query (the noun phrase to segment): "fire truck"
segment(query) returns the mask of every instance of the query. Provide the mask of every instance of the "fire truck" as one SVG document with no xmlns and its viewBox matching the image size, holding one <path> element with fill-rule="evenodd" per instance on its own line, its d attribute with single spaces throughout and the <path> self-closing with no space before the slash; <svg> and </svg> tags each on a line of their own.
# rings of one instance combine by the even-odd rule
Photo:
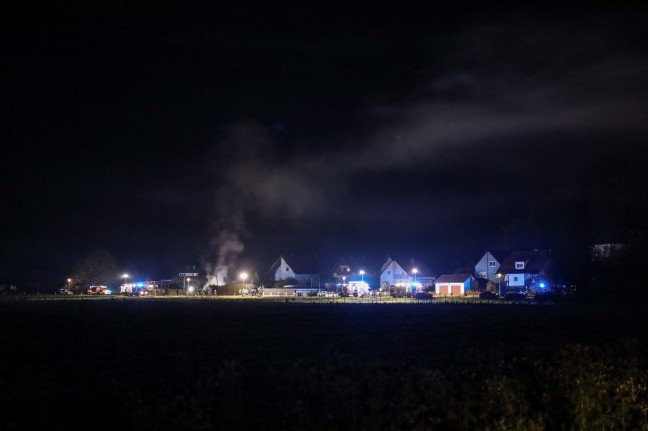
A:
<svg viewBox="0 0 648 431">
<path fill-rule="evenodd" d="M 87 289 L 86 294 L 91 295 L 101 295 L 110 294 L 110 290 L 108 290 L 107 286 L 91 286 Z"/>
</svg>

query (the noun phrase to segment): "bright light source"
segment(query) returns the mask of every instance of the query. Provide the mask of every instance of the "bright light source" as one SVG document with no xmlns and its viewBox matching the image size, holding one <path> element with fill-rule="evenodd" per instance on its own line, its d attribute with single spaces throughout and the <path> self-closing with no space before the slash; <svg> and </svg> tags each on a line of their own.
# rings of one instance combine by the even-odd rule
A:
<svg viewBox="0 0 648 431">
<path fill-rule="evenodd" d="M 105 291 L 105 294 L 109 294 L 108 295 L 112 293 L 112 291 L 108 289 Z"/>
<path fill-rule="evenodd" d="M 71 283 L 72 279 L 70 278 L 68 278 L 67 281 L 69 283 Z"/>
<path fill-rule="evenodd" d="M 541 288 L 545 288 L 545 283 L 540 283 L 539 287 Z"/>
<path fill-rule="evenodd" d="M 193 286 L 189 286 L 187 289 L 188 293 L 192 293 L 194 292 L 194 288 Z"/>
<path fill-rule="evenodd" d="M 186 280 L 188 283 L 190 281 L 190 277 L 187 277 Z"/>
<path fill-rule="evenodd" d="M 360 296 L 366 296 L 369 292 L 369 286 L 367 283 L 361 282 L 355 282 L 353 281 L 348 284 L 348 289 L 349 293 L 354 293 L 359 295 Z"/>
<path fill-rule="evenodd" d="M 242 272 L 239 274 L 239 278 L 244 282 L 248 279 L 248 274 L 246 272 Z"/>
<path fill-rule="evenodd" d="M 418 269 L 417 268 L 413 268 L 412 271 L 415 275 L 416 274 L 418 273 Z"/>
<path fill-rule="evenodd" d="M 126 273 L 125 273 L 121 276 L 124 278 L 129 278 L 129 275 Z"/>
<path fill-rule="evenodd" d="M 360 270 L 359 273 L 360 275 L 364 275 L 365 273 L 365 271 L 364 270 Z"/>
</svg>

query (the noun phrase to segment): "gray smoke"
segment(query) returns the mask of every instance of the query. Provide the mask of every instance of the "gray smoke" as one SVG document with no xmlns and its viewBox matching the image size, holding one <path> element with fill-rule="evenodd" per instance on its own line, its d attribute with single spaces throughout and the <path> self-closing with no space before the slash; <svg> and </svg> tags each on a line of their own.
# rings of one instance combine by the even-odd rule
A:
<svg viewBox="0 0 648 431">
<path fill-rule="evenodd" d="M 253 121 L 241 121 L 231 127 L 226 139 L 216 144 L 211 154 L 208 170 L 211 176 L 210 180 L 214 189 L 212 196 L 212 219 L 208 249 L 205 254 L 204 265 L 208 278 L 207 284 L 222 285 L 234 279 L 239 256 L 245 250 L 244 239 L 247 234 L 246 227 L 246 219 L 251 209 L 268 205 L 266 197 L 272 195 L 272 191 L 265 191 L 268 187 L 273 188 L 271 174 L 273 155 L 270 148 L 270 140 L 264 129 Z"/>
<path fill-rule="evenodd" d="M 241 238 L 241 235 L 243 231 L 244 221 L 243 215 L 221 221 L 220 225 L 222 229 L 218 235 L 211 239 L 209 244 L 210 250 L 216 250 L 216 263 L 206 262 L 204 267 L 208 275 L 207 285 L 223 285 L 228 282 L 237 262 L 237 258 L 244 249 L 244 245 Z"/>
<path fill-rule="evenodd" d="M 310 148 L 305 142 L 279 158 L 265 129 L 252 122 L 242 122 L 232 127 L 227 140 L 218 144 L 213 166 L 218 166 L 215 185 L 213 226 L 206 266 L 217 285 L 228 280 L 244 247 L 247 217 L 253 212 L 265 219 L 280 218 L 296 222 L 310 218 L 365 217 L 365 211 L 354 211 L 353 181 L 367 173 L 403 170 L 477 166 L 487 161 L 471 158 L 473 149 L 504 141 L 510 149 L 525 143 L 519 137 L 542 136 L 549 132 L 567 132 L 578 135 L 605 130 L 612 132 L 644 130 L 647 109 L 645 75 L 648 68 L 648 59 L 645 54 L 622 49 L 624 42 L 615 38 L 613 31 L 593 35 L 589 32 L 557 27 L 540 28 L 530 36 L 527 28 L 496 27 L 471 30 L 448 39 L 449 53 L 419 72 L 427 77 L 410 94 L 397 103 L 367 108 L 367 122 L 377 125 L 372 133 L 359 141 L 337 142 Z M 472 198 L 457 196 L 455 201 L 442 203 L 455 206 L 459 217 Z M 374 212 L 372 217 L 385 217 L 385 225 L 393 214 L 384 210 Z M 500 151 L 494 157 L 507 157 L 507 151 Z M 500 40 L 512 40 L 516 43 L 500 44 Z"/>
</svg>

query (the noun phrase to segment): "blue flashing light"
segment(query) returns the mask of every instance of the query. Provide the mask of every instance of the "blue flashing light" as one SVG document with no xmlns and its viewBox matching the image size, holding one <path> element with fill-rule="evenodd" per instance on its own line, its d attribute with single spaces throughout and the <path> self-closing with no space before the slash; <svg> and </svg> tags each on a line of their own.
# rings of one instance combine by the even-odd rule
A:
<svg viewBox="0 0 648 431">
<path fill-rule="evenodd" d="M 137 284 L 136 282 L 136 287 L 144 287 L 144 283 L 138 282 Z"/>
<path fill-rule="evenodd" d="M 541 288 L 545 288 L 546 284 L 545 286 L 545 283 L 540 283 L 539 286 Z"/>
</svg>

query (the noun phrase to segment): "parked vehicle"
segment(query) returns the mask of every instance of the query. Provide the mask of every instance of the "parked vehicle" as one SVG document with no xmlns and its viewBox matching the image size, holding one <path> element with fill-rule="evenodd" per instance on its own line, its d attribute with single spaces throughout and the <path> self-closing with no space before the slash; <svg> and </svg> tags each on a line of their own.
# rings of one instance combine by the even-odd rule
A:
<svg viewBox="0 0 648 431">
<path fill-rule="evenodd" d="M 86 293 L 89 295 L 104 295 L 109 293 L 107 286 L 91 286 L 87 289 Z"/>
<path fill-rule="evenodd" d="M 73 293 L 73 292 L 67 289 L 58 289 L 56 293 L 56 294 L 63 295 L 72 295 Z"/>
</svg>

